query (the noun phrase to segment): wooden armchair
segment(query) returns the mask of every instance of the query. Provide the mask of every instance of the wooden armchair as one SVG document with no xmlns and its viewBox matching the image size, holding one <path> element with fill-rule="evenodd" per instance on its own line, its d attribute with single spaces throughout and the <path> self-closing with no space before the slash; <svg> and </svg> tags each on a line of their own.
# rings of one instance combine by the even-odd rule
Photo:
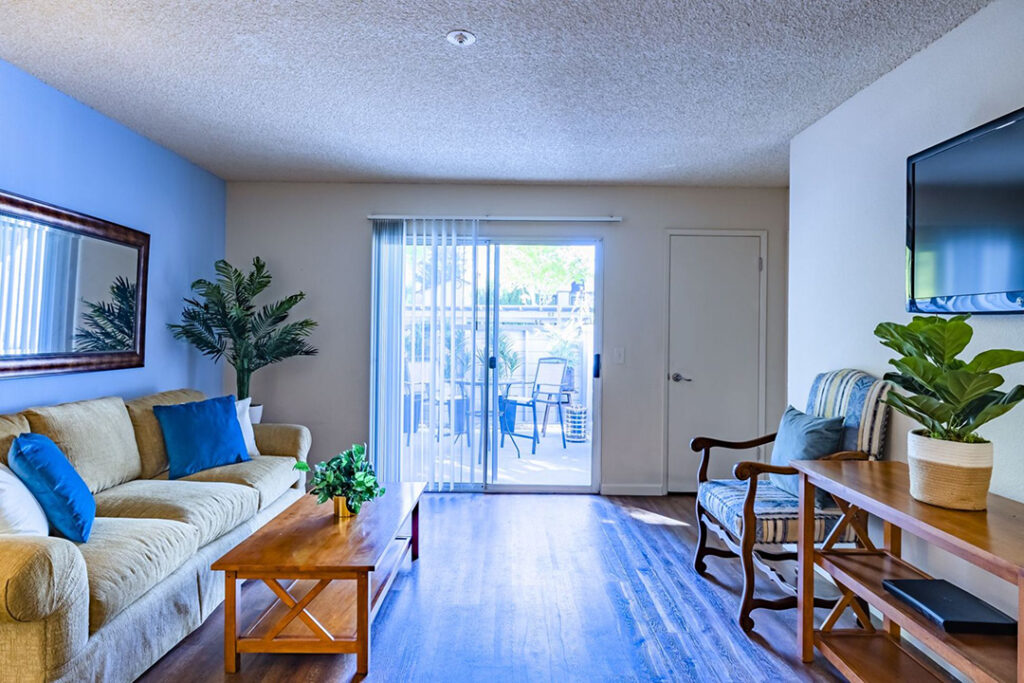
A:
<svg viewBox="0 0 1024 683">
<path fill-rule="evenodd" d="M 744 585 L 738 613 L 738 623 L 747 632 L 754 627 L 751 610 L 761 608 L 777 610 L 796 608 L 796 588 L 766 563 L 797 559 L 797 552 L 785 550 L 782 545 L 797 542 L 799 505 L 798 498 L 766 481 L 758 483 L 760 474 L 797 475 L 795 468 L 753 461 L 742 461 L 734 467 L 734 479 L 709 481 L 707 474 L 712 448 L 749 449 L 775 441 L 775 433 L 747 441 L 735 442 L 700 436 L 691 441 L 691 450 L 702 453 L 698 474 L 697 514 L 698 540 L 694 558 L 694 569 L 702 575 L 707 571 L 705 557 L 740 558 L 743 567 Z M 888 410 L 883 400 L 890 387 L 887 383 L 857 370 L 839 370 L 817 375 L 812 386 L 806 412 L 821 417 L 844 416 L 843 450 L 826 457 L 833 460 L 871 460 L 881 458 Z M 837 525 L 844 513 L 837 505 L 815 506 L 815 542 L 822 543 L 834 531 L 842 537 L 830 541 L 853 542 L 857 539 L 854 525 Z M 754 598 L 755 566 L 764 570 L 789 596 L 773 600 Z M 709 528 L 717 533 L 728 549 L 709 547 L 706 542 Z M 816 606 L 831 606 L 834 601 L 815 598 Z"/>
</svg>

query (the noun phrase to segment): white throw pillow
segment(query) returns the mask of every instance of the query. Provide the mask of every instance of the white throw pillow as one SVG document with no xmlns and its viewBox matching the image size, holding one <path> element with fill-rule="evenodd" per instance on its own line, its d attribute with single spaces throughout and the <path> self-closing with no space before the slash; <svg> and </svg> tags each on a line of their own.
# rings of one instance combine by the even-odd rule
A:
<svg viewBox="0 0 1024 683">
<path fill-rule="evenodd" d="M 236 401 L 236 413 L 246 446 L 249 457 L 252 457 L 260 455 L 255 442 L 255 438 L 249 410 L 251 403 L 251 397 L 241 400 Z"/>
<path fill-rule="evenodd" d="M 43 536 L 49 535 L 49 525 L 43 509 L 24 483 L 6 466 L 0 463 L 0 534 L 38 535 Z"/>
</svg>

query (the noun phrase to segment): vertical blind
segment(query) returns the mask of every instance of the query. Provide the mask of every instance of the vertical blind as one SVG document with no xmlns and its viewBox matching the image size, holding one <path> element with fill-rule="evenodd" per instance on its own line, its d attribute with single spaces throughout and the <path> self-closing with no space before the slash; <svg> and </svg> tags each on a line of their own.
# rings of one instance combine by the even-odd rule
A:
<svg viewBox="0 0 1024 683">
<path fill-rule="evenodd" d="M 380 479 L 394 481 L 425 480 L 434 491 L 483 483 L 482 462 L 483 435 L 479 431 L 484 395 L 485 329 L 478 311 L 478 220 L 405 219 L 373 221 L 371 348 L 371 405 L 370 450 Z"/>
<path fill-rule="evenodd" d="M 0 214 L 0 333 L 0 355 L 19 355 L 66 352 L 70 348 L 76 305 L 74 298 L 80 236 L 71 232 Z"/>
</svg>

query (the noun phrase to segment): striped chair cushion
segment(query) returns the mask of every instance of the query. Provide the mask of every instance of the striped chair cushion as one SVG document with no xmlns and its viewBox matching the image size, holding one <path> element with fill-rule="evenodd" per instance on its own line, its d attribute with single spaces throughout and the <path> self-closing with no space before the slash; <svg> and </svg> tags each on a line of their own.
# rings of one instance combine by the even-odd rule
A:
<svg viewBox="0 0 1024 683">
<path fill-rule="evenodd" d="M 884 443 L 889 407 L 883 401 L 890 388 L 890 384 L 861 371 L 849 369 L 843 369 L 819 374 L 813 382 L 805 412 L 818 417 L 831 417 L 844 416 L 844 433 L 841 450 L 868 452 L 872 459 L 881 459 L 884 454 Z"/>
<path fill-rule="evenodd" d="M 766 544 L 794 543 L 798 541 L 798 519 L 799 499 L 765 481 L 758 483 L 754 509 L 757 520 L 756 533 L 756 542 Z M 698 501 L 703 508 L 723 525 L 738 539 L 742 536 L 743 506 L 749 482 L 737 480 L 712 480 L 700 484 L 698 488 Z M 823 542 L 829 531 L 835 526 L 842 514 L 837 507 L 815 510 L 814 542 Z M 840 541 L 852 542 L 856 536 L 849 526 Z"/>
</svg>

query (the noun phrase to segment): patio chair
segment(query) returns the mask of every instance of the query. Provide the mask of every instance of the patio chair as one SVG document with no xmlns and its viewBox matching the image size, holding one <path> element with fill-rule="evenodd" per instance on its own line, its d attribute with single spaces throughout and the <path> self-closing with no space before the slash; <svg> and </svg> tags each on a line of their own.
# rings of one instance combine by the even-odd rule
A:
<svg viewBox="0 0 1024 683">
<path fill-rule="evenodd" d="M 520 408 L 527 408 L 532 411 L 533 435 L 519 434 L 506 427 L 507 418 L 502 417 L 501 446 L 503 446 L 506 434 L 514 440 L 515 435 L 531 439 L 531 454 L 535 454 L 540 437 L 537 416 L 537 406 L 542 405 L 547 409 L 552 406 L 556 407 L 561 431 L 562 447 L 566 448 L 564 428 L 563 403 L 565 374 L 568 363 L 567 358 L 555 357 L 545 357 L 538 360 L 534 381 L 524 386 L 531 388 L 523 397 L 506 396 L 504 401 L 505 411 L 511 411 L 511 420 L 514 428 L 515 416 Z"/>
<path fill-rule="evenodd" d="M 774 442 L 776 433 L 746 441 L 734 442 L 699 436 L 691 441 L 692 451 L 703 453 L 699 467 L 696 511 L 698 538 L 693 564 L 696 571 L 703 576 L 706 571 L 705 556 L 740 558 L 745 578 L 738 614 L 738 623 L 746 632 L 753 628 L 752 610 L 759 608 L 778 610 L 797 607 L 796 588 L 767 562 L 797 560 L 797 553 L 782 546 L 798 541 L 799 499 L 769 482 L 758 482 L 758 475 L 771 473 L 796 475 L 796 468 L 753 461 L 739 462 L 734 469 L 735 479 L 709 480 L 707 474 L 712 448 L 748 449 Z M 819 374 L 812 385 L 805 413 L 821 417 L 845 416 L 842 450 L 824 458 L 834 460 L 874 460 L 882 458 L 888 407 L 884 400 L 890 385 L 863 372 L 846 369 Z M 858 542 L 857 530 L 865 525 L 864 513 L 838 501 L 827 506 L 815 505 L 815 543 Z M 765 571 L 789 596 L 774 600 L 754 598 L 755 565 Z M 707 543 L 709 526 L 722 540 L 728 549 L 709 547 Z M 832 607 L 836 601 L 815 597 L 815 605 Z"/>
<path fill-rule="evenodd" d="M 429 419 L 429 409 L 424 412 L 424 406 L 429 406 L 431 371 L 431 363 L 422 361 L 406 361 L 404 370 L 403 395 L 403 429 L 406 439 L 406 446 L 410 445 L 412 434 L 418 432 L 425 419 Z"/>
</svg>

